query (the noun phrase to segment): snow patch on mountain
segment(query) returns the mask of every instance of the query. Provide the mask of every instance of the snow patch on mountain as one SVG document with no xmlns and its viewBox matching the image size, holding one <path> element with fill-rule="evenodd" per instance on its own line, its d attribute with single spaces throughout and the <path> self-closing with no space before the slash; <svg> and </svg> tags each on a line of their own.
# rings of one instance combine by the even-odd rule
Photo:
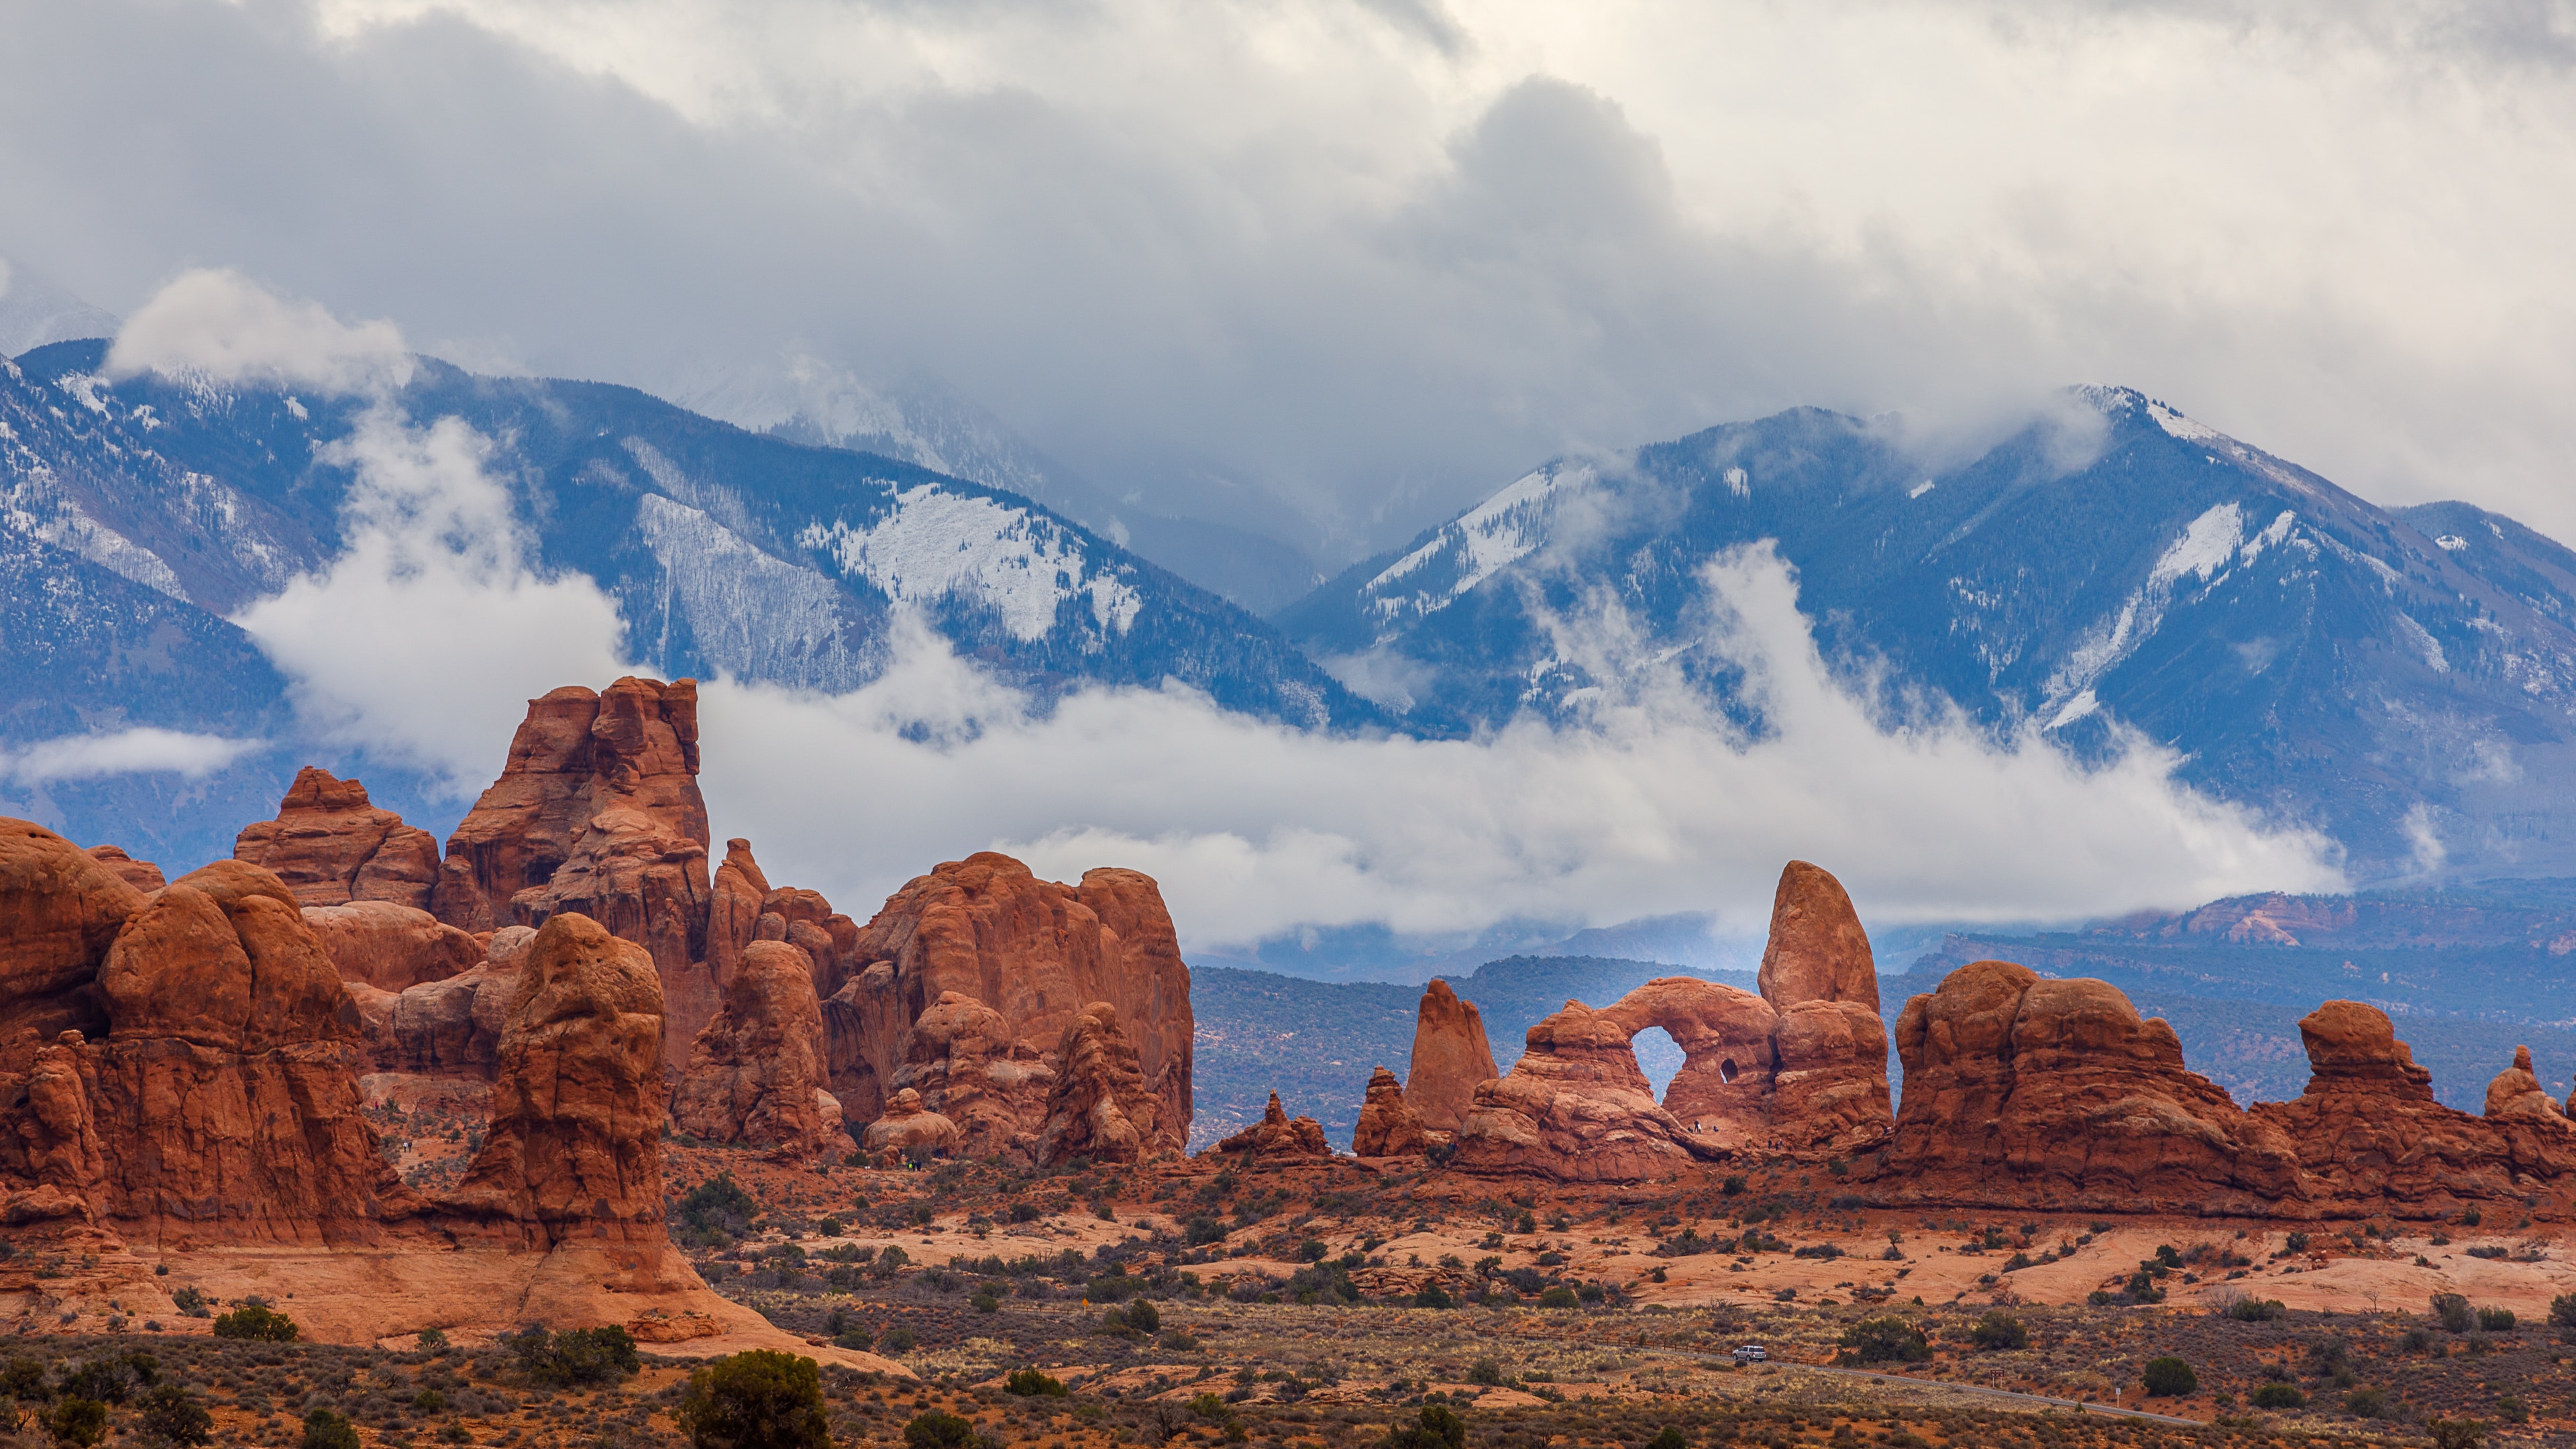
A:
<svg viewBox="0 0 2576 1449">
<path fill-rule="evenodd" d="M 705 512 L 655 493 L 640 499 L 636 532 L 661 565 L 674 609 L 665 610 L 661 653 L 668 653 L 671 616 L 685 616 L 700 654 L 719 671 L 739 679 L 788 680 L 819 689 L 854 688 L 872 675 L 866 650 L 854 648 L 843 623 L 838 587 L 822 573 L 770 557 Z"/>
<path fill-rule="evenodd" d="M 1528 474 L 1436 532 L 1433 537 L 1394 563 L 1364 586 L 1382 622 L 1438 612 L 1504 568 L 1535 552 L 1547 539 L 1549 523 L 1568 498 L 1588 488 L 1599 476 L 1590 465 L 1575 463 L 1551 463 Z M 1426 585 L 1409 593 L 1389 592 L 1415 574 L 1426 574 Z"/>
<path fill-rule="evenodd" d="M 871 525 L 855 528 L 844 520 L 809 523 L 797 536 L 798 545 L 828 555 L 846 574 L 862 578 L 891 599 L 916 603 L 963 597 L 993 610 L 1016 639 L 1031 643 L 1053 630 L 1061 602 L 1085 597 L 1101 631 L 1125 634 L 1143 606 L 1143 597 L 1119 569 L 1094 569 L 1076 534 L 1044 518 L 989 498 L 960 494 L 927 484 L 899 491 L 887 513 Z"/>
</svg>

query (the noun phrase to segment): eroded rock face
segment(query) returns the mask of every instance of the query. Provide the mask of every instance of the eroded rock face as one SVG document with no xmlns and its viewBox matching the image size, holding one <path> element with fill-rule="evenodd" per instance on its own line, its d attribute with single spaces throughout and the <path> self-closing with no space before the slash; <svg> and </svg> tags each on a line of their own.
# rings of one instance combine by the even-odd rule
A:
<svg viewBox="0 0 2576 1449">
<path fill-rule="evenodd" d="M 437 840 L 426 832 L 404 824 L 398 814 L 372 806 L 364 785 L 356 779 L 342 780 L 317 767 L 301 768 L 281 803 L 277 819 L 249 824 L 237 836 L 233 858 L 275 873 L 302 906 L 337 906 L 356 900 L 386 901 L 421 909 L 428 908 L 440 866 Z"/>
<path fill-rule="evenodd" d="M 777 909 L 787 935 L 806 925 L 828 937 L 847 972 L 823 971 L 834 1092 L 855 1118 L 876 1115 L 906 1068 L 923 1062 L 911 1038 L 924 1016 L 950 992 L 984 1005 L 1002 1018 L 1001 1036 L 979 1027 L 985 1061 L 1045 1061 L 1061 1075 L 1062 1050 L 1075 1019 L 1093 1002 L 1112 1006 L 1146 1089 L 1160 1104 L 1151 1117 L 1152 1150 L 1179 1150 L 1188 1140 L 1194 1023 L 1188 1002 L 1188 975 L 1158 890 L 1148 876 L 1125 870 L 1090 870 L 1077 888 L 1039 880 L 1017 860 L 987 851 L 908 882 L 845 947 L 834 935 L 836 916 L 793 921 Z M 1022 1112 L 1018 1131 L 1037 1137 L 1046 1113 L 1028 1114 L 1037 1092 L 1003 1092 Z M 923 1081 L 924 1099 L 951 1116 L 959 1111 Z M 960 1117 L 969 1140 L 990 1141 L 994 1132 Z M 829 908 L 817 898 L 799 911 L 809 918 Z"/>
<path fill-rule="evenodd" d="M 127 919 L 142 907 L 145 895 L 113 869 L 53 832 L 28 821 L 0 818 L 0 1042 L 29 1031 L 45 1041 L 68 1029 L 102 1036 L 107 1028 L 103 1001 L 93 985 L 112 945 Z"/>
<path fill-rule="evenodd" d="M 164 1243 L 342 1244 L 376 1241 L 385 1223 L 418 1211 L 420 1201 L 395 1178 L 359 1108 L 358 1014 L 284 884 L 258 867 L 220 860 L 156 892 L 124 926 L 99 977 L 111 1024 L 107 1040 L 81 1045 L 79 1067 L 104 1165 L 91 1190 L 102 1216 L 127 1237 L 148 1236 Z"/>
<path fill-rule="evenodd" d="M 473 933 L 513 924 L 540 927 L 559 913 L 577 913 L 646 948 L 663 987 L 667 1007 L 665 1057 L 675 1073 L 722 999 L 706 948 L 712 889 L 707 866 L 708 821 L 696 778 L 699 764 L 695 681 L 666 683 L 629 677 L 598 693 L 575 685 L 535 700 L 513 740 L 505 769 L 450 838 L 434 897 L 438 918 Z"/>
<path fill-rule="evenodd" d="M 419 984 L 447 979 L 483 963 L 486 947 L 466 932 L 437 920 L 425 910 L 384 901 L 364 900 L 336 906 L 305 907 L 301 914 L 342 980 L 397 994 Z"/>
<path fill-rule="evenodd" d="M 1655 1101 L 1629 1044 L 1633 1030 L 1617 1016 L 1570 1001 L 1565 1008 L 1528 1029 L 1525 1052 L 1508 1075 L 1479 1086 L 1458 1137 L 1454 1164 L 1463 1170 L 1491 1174 L 1525 1174 L 1565 1181 L 1631 1181 L 1695 1162 L 1722 1160 L 1728 1153 L 1713 1137 L 1699 1136 Z"/>
<path fill-rule="evenodd" d="M 1123 1029 L 1117 1007 L 1104 1001 L 1085 1006 L 1066 1024 L 1055 1054 L 1057 1077 L 1050 1090 L 1038 1136 L 1036 1161 L 1047 1167 L 1081 1156 L 1097 1163 L 1133 1163 L 1174 1149 L 1158 1130 L 1161 1099 L 1148 1088 L 1137 1049 Z"/>
<path fill-rule="evenodd" d="M 499 1041 L 492 1112 L 484 1144 L 455 1195 L 440 1205 L 540 1247 L 582 1238 L 664 1245 L 659 1143 L 666 1119 L 660 981 L 649 953 L 580 913 L 558 913 L 538 929 L 521 969 L 524 978 Z"/>
<path fill-rule="evenodd" d="M 1431 1143 L 1420 1119 L 1408 1103 L 1401 1085 L 1391 1071 L 1381 1066 L 1374 1070 L 1354 1132 L 1353 1153 L 1361 1157 L 1420 1155 Z"/>
<path fill-rule="evenodd" d="M 2223 1090 L 2185 1068 L 2177 1038 L 2161 1019 L 2141 1019 L 2123 994 L 2100 980 L 2044 980 L 2017 964 L 1986 960 L 1953 971 L 1933 994 L 1913 998 L 1898 1021 L 1897 1046 L 1905 1068 L 1905 1099 L 1876 1180 L 1893 1185 L 1895 1199 L 2051 1208 L 2183 1212 L 2313 1212 L 2295 1148 L 2280 1129 L 2238 1110 Z"/>
<path fill-rule="evenodd" d="M 1258 1158 L 1327 1158 L 1333 1155 L 1319 1123 L 1307 1115 L 1289 1119 L 1275 1090 L 1270 1095 L 1263 1119 L 1242 1131 L 1222 1139 L 1215 1149 L 1221 1153 L 1247 1155 Z"/>
<path fill-rule="evenodd" d="M 746 838 L 728 839 L 725 860 L 714 873 L 706 938 L 707 969 L 719 989 L 730 981 L 734 964 L 756 936 L 763 900 L 771 890 Z"/>
<path fill-rule="evenodd" d="M 959 1126 L 946 1116 L 926 1109 L 920 1093 L 910 1088 L 898 1090 L 884 1115 L 866 1127 L 862 1144 L 870 1154 L 890 1153 L 899 1156 L 937 1156 L 957 1150 L 962 1140 Z"/>
<path fill-rule="evenodd" d="M 954 991 L 945 993 L 911 1026 L 905 1063 L 895 1076 L 897 1095 L 915 1093 L 925 1109 L 954 1124 L 965 1152 L 978 1157 L 1001 1153 L 1030 1159 L 1037 1151 L 1037 1133 L 1030 1123 L 1043 1123 L 1057 1073 L 1030 1044 L 1014 1038 L 1003 1015 L 979 1001 Z"/>
<path fill-rule="evenodd" d="M 1427 1130 L 1455 1132 L 1464 1121 L 1477 1086 L 1500 1077 L 1480 1013 L 1472 1003 L 1460 999 L 1446 980 L 1434 979 L 1426 988 L 1418 1008 L 1416 1030 L 1404 1092 L 1406 1099 Z"/>
<path fill-rule="evenodd" d="M 1763 998 L 1731 987 L 1694 978 L 1660 978 L 1636 989 L 1603 1012 L 1632 1037 L 1649 1026 L 1664 1029 L 1684 1053 L 1684 1063 L 1667 1088 L 1663 1107 L 1693 1132 L 1757 1146 L 1771 1141 L 1776 1057 L 1772 1038 L 1779 1025 L 1778 1013 Z"/>
<path fill-rule="evenodd" d="M 2313 1072 L 2302 1097 L 2292 1102 L 2255 1104 L 2250 1113 L 2282 1131 L 2294 1143 L 2315 1198 L 2341 1211 L 2421 1218 L 2449 1214 L 2466 1202 L 2516 1200 L 2529 1189 L 2517 1178 L 2553 1177 L 2576 1170 L 2568 1126 L 2518 1110 L 2483 1119 L 2443 1107 L 2431 1094 L 2429 1073 L 2415 1062 L 2384 1013 L 2361 1002 L 2327 1002 L 2299 1023 Z M 2509 1083 L 2502 1107 L 2521 1096 Z"/>
<path fill-rule="evenodd" d="M 1874 1015 L 1881 1009 L 1874 960 L 1866 934 L 1842 885 L 1831 873 L 1807 862 L 1793 860 L 1786 866 L 1776 888 L 1774 908 L 1758 979 L 1759 993 L 1779 1010 L 1811 1000 L 1861 1005 Z"/>
<path fill-rule="evenodd" d="M 162 871 L 154 862 L 134 860 L 122 847 L 102 844 L 89 847 L 86 853 L 138 890 L 148 892 L 159 889 L 167 883 Z"/>
<path fill-rule="evenodd" d="M 2567 1125 L 2567 1121 L 2556 1100 L 2541 1088 L 2533 1068 L 2531 1053 L 2527 1046 L 2517 1046 L 2513 1065 L 2491 1081 L 2485 1100 L 2485 1115 L 2489 1118 L 2523 1117 L 2554 1125 Z"/>
<path fill-rule="evenodd" d="M 825 1066 L 822 1013 L 814 989 L 812 964 L 805 951 L 787 942 L 754 940 L 734 964 L 723 1008 L 700 1034 L 674 1096 L 674 1113 L 680 1129 L 711 1142 L 752 1144 L 776 1149 L 783 1156 L 808 1157 L 842 1135 L 836 1102 L 827 1122 L 823 1109 Z"/>
</svg>

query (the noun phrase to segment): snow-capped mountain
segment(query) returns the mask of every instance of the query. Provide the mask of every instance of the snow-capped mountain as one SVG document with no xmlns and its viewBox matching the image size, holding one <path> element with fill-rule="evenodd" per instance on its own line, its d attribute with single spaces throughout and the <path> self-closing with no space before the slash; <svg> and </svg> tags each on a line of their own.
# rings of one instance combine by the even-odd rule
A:
<svg viewBox="0 0 2576 1449">
<path fill-rule="evenodd" d="M 2087 387 L 2068 395 L 2075 414 L 2035 425 L 1966 463 L 1927 469 L 1890 426 L 1806 408 L 1612 456 L 1549 462 L 1392 555 L 1364 562 L 1277 617 L 1283 629 L 1356 680 L 1402 680 L 1402 692 L 1372 685 L 1418 729 L 1453 729 L 1529 711 L 1570 717 L 1623 681 L 1595 676 L 1599 661 L 1566 648 L 1564 621 L 1614 613 L 1636 656 L 1680 663 L 1712 695 L 1737 705 L 1725 659 L 1709 655 L 1703 563 L 1733 545 L 1776 539 L 1829 660 L 1949 702 L 2001 733 L 2031 724 L 2053 745 L 2098 757 L 2123 725 L 2183 753 L 2185 778 L 2215 793 L 2326 828 L 2364 877 L 2440 868 L 2494 872 L 2576 868 L 2576 806 L 2559 804 L 2576 767 L 2576 554 L 2516 524 L 2458 503 L 2390 512 L 2131 390 Z"/>
<path fill-rule="evenodd" d="M 1043 698 L 1087 682 L 1193 685 L 1227 707 L 1316 729 L 1369 724 L 1382 717 L 1253 616 L 1024 497 L 880 456 L 748 433 L 626 388 L 566 381 L 484 378 L 423 358 L 393 401 L 412 419 L 459 418 L 496 444 L 484 472 L 503 482 L 542 571 L 587 574 L 619 605 L 627 657 L 667 676 L 714 675 L 836 692 L 866 684 L 887 667 L 895 607 L 913 608 L 958 650 Z M 36 348 L 0 368 L 0 599 L 10 613 L 0 723 L 12 742 L 98 729 L 103 719 L 278 739 L 288 717 L 283 682 L 225 617 L 339 556 L 355 465 L 337 444 L 359 427 L 360 401 L 150 374 L 109 379 L 103 341 Z M 76 785 L 55 784 L 48 799 L 83 836 L 153 843 L 116 815 L 123 785 L 83 804 Z M 228 774 L 194 787 L 208 799 L 201 824 L 224 838 L 244 819 Z M 244 763 L 269 809 L 295 762 L 261 754 Z M 25 803 L 30 786 L 0 773 L 0 799 Z"/>
<path fill-rule="evenodd" d="M 1258 614 L 1300 598 L 1322 581 L 1310 560 L 1296 548 L 1257 530 L 1147 509 L 1134 497 L 1116 498 L 1035 447 L 994 414 L 936 377 L 918 372 L 872 383 L 843 367 L 808 356 L 797 356 L 776 367 L 733 371 L 674 390 L 675 400 L 695 411 L 788 441 L 872 453 L 1021 495 Z"/>
<path fill-rule="evenodd" d="M 0 256 L 0 359 L 51 342 L 113 334 L 119 320 L 33 269 Z"/>
</svg>

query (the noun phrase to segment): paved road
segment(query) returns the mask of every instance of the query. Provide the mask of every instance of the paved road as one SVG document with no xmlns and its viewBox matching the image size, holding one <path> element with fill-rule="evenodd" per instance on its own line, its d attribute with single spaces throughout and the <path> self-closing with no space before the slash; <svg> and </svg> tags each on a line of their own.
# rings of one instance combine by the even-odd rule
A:
<svg viewBox="0 0 2576 1449">
<path fill-rule="evenodd" d="M 1882 1381 L 1916 1387 L 1942 1389 L 2036 1407 L 2053 1407 L 2089 1413 L 2119 1416 L 2188 1427 L 2206 1427 L 2200 1421 L 2096 1402 L 2084 1403 L 2062 1398 L 1989 1388 L 1977 1385 L 1850 1368 L 1772 1360 L 1781 1364 L 1820 1373 Z M 1713 1362 L 1732 1362 L 1732 1355 L 1668 1349 L 1649 1349 L 1641 1351 Z"/>
</svg>

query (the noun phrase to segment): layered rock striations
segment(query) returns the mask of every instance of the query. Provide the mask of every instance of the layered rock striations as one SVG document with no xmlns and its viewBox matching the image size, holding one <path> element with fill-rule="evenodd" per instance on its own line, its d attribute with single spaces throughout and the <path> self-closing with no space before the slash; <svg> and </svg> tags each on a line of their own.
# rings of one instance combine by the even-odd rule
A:
<svg viewBox="0 0 2576 1449">
<path fill-rule="evenodd" d="M 1078 1086 L 1068 1075 L 1068 1052 L 1079 1042 L 1132 1064 L 1153 1111 L 1117 1110 L 1117 1121 L 1144 1132 L 1134 1151 L 1178 1152 L 1188 1140 L 1194 1024 L 1189 1005 L 1189 975 L 1155 882 L 1133 870 L 1095 869 L 1074 887 L 1038 880 L 1021 862 L 989 851 L 941 866 L 905 885 L 844 947 L 826 903 L 766 898 L 789 934 L 805 926 L 830 939 L 839 966 L 822 969 L 833 1091 L 852 1121 L 872 1120 L 896 1089 L 918 1089 L 928 1109 L 956 1121 L 971 1151 L 1043 1156 L 1047 1141 L 1087 1136 L 1093 1129 L 1055 1121 L 1059 1110 L 1093 1111 L 1100 1098 L 1087 1086 L 1078 1109 L 1061 1105 Z M 1128 1153 L 1117 1129 L 1101 1128 L 1111 1152 Z M 1097 1004 L 1109 1012 L 1076 1031 Z"/>
<path fill-rule="evenodd" d="M 809 1157 L 842 1136 L 840 1106 L 825 1091 L 826 1054 L 820 1001 L 815 992 L 813 963 L 804 949 L 784 941 L 754 940 L 731 966 L 723 1008 L 699 1035 L 672 1098 L 678 1128 L 708 1142 L 766 1146 L 787 1157 Z"/>
<path fill-rule="evenodd" d="M 1932 995 L 1914 997 L 1898 1020 L 1897 1046 L 1907 1077 L 1895 1138 L 1879 1160 L 1878 1180 L 1894 1184 L 1894 1199 L 2052 1208 L 2216 1212 L 2306 1211 L 2308 1192 L 2294 1145 L 2279 1128 L 2239 1110 L 2223 1090 L 2186 1068 L 2177 1038 L 2161 1019 L 2143 1019 L 2118 990 L 2094 980 L 2045 980 L 2013 963 L 1986 961 L 1955 970 Z"/>
<path fill-rule="evenodd" d="M 434 911 L 441 920 L 474 933 L 514 924 L 539 928 L 559 913 L 579 913 L 646 949 L 662 985 L 666 1004 L 664 1054 L 675 1073 L 684 1064 L 698 1033 L 717 1012 L 723 994 L 708 961 L 707 938 L 712 892 L 707 863 L 708 819 L 696 778 L 699 766 L 696 682 L 662 682 L 628 677 L 599 692 L 571 685 L 533 701 L 512 742 L 504 770 L 451 836 L 434 893 Z"/>
<path fill-rule="evenodd" d="M 1818 867 L 1793 860 L 1779 882 L 1758 994 L 1685 976 L 1657 979 L 1598 1012 L 1577 1002 L 1531 1031 L 1528 1051 L 1502 1080 L 1478 1087 L 1460 1131 L 1459 1165 L 1486 1172 L 1528 1171 L 1562 1179 L 1624 1180 L 1737 1153 L 1783 1154 L 1811 1160 L 1863 1153 L 1885 1141 L 1894 1128 L 1885 1064 L 1888 1038 L 1878 1013 L 1875 968 L 1866 937 L 1839 882 Z M 1684 1052 L 1684 1064 L 1657 1104 L 1636 1065 L 1631 1039 L 1649 1026 L 1664 1029 Z M 1430 1022 L 1436 1003 L 1426 995 L 1422 1020 Z"/>
<path fill-rule="evenodd" d="M 1405 1099 L 1427 1130 L 1453 1134 L 1465 1119 L 1477 1086 L 1500 1077 L 1479 1010 L 1472 1003 L 1460 999 L 1445 980 L 1430 981 L 1418 1006 L 1416 1031 L 1404 1091 Z"/>
<path fill-rule="evenodd" d="M 1063 1029 L 1053 1063 L 1057 1075 L 1048 1092 L 1034 1154 L 1038 1166 L 1049 1167 L 1080 1157 L 1099 1163 L 1135 1163 L 1166 1149 L 1167 1138 L 1161 1133 L 1162 1098 L 1150 1088 L 1135 1046 L 1121 1027 L 1117 1008 L 1109 1002 L 1094 1002 L 1073 1015 Z"/>
<path fill-rule="evenodd" d="M 1309 1116 L 1288 1117 L 1276 1091 L 1271 1092 L 1263 1118 L 1242 1131 L 1222 1139 L 1216 1146 L 1218 1153 L 1270 1159 L 1289 1158 L 1329 1158 L 1333 1154 L 1320 1124 Z"/>
<path fill-rule="evenodd" d="M 1403 1087 L 1389 1070 L 1381 1066 L 1374 1069 L 1354 1131 L 1353 1154 L 1362 1157 L 1383 1157 L 1420 1155 L 1432 1144 L 1421 1119 L 1408 1102 Z"/>
<path fill-rule="evenodd" d="M 301 769 L 281 802 L 277 818 L 248 825 L 236 837 L 234 859 L 269 870 L 287 886 L 300 906 L 329 907 L 356 901 L 383 901 L 420 909 L 429 908 L 439 873 L 439 845 L 428 832 L 405 825 L 397 813 L 373 806 L 361 781 L 342 780 L 315 766 Z"/>
</svg>

